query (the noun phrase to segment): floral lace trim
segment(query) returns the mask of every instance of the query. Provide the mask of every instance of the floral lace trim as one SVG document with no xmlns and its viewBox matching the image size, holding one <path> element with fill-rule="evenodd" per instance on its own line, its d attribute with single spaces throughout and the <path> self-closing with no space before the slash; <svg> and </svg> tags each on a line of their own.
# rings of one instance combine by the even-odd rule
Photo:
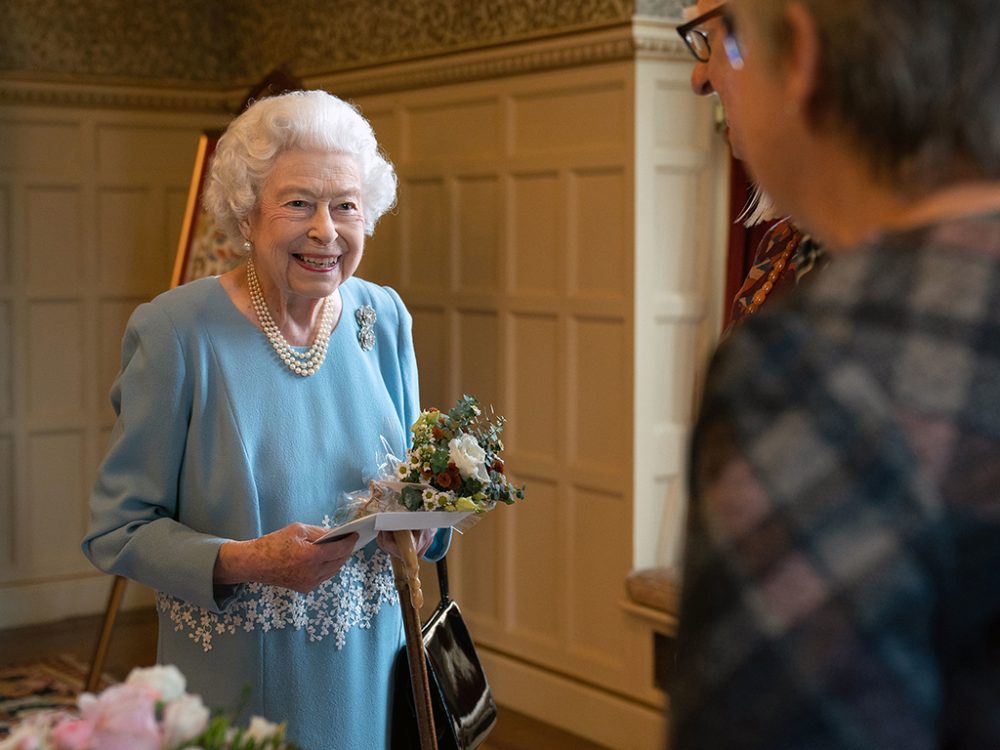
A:
<svg viewBox="0 0 1000 750">
<path fill-rule="evenodd" d="M 290 627 L 308 632 L 310 641 L 318 641 L 333 635 L 338 651 L 344 647 L 348 632 L 353 628 L 370 628 L 373 619 L 385 604 L 398 604 L 398 595 L 395 587 L 388 555 L 379 551 L 367 559 L 364 551 L 360 551 L 347 562 L 335 576 L 307 594 L 301 594 L 290 589 L 257 583 L 250 583 L 238 587 L 236 596 L 222 613 L 215 613 L 162 592 L 156 592 L 157 609 L 170 617 L 176 632 L 188 631 L 188 637 L 200 645 L 205 652 L 212 650 L 214 637 L 260 628 L 263 632 Z"/>
</svg>

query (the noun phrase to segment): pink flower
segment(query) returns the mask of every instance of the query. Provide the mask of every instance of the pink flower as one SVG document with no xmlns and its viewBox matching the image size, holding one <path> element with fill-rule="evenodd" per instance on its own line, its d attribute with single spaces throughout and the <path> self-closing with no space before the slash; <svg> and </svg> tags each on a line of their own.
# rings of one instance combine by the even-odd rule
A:
<svg viewBox="0 0 1000 750">
<path fill-rule="evenodd" d="M 11 729 L 11 734 L 5 739 L 0 739 L 0 750 L 156 750 L 186 747 L 209 726 L 210 712 L 199 696 L 184 692 L 186 681 L 174 666 L 134 670 L 125 683 L 109 687 L 98 695 L 83 693 L 77 700 L 78 712 L 42 711 L 27 716 Z M 284 724 L 277 725 L 255 716 L 243 734 L 244 740 L 253 740 L 258 747 L 283 747 Z M 240 730 L 225 725 L 226 742 L 232 742 Z"/>
<path fill-rule="evenodd" d="M 93 727 L 88 721 L 67 717 L 54 726 L 50 737 L 58 750 L 86 750 L 90 747 L 93 733 Z"/>
<path fill-rule="evenodd" d="M 110 687 L 98 696 L 83 694 L 78 702 L 82 718 L 93 726 L 93 745 L 104 750 L 159 750 L 161 742 L 160 732 L 155 715 L 155 706 L 158 696 L 156 691 L 145 685 L 123 684 Z"/>
</svg>

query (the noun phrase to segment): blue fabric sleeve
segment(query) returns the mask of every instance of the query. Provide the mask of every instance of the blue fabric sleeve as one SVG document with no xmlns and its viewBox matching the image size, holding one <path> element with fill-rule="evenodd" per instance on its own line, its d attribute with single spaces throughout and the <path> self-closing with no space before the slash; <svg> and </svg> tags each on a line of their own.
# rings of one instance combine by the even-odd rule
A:
<svg viewBox="0 0 1000 750">
<path fill-rule="evenodd" d="M 419 380 L 412 334 L 412 317 L 396 291 L 389 287 L 382 287 L 392 301 L 396 311 L 398 329 L 395 336 L 397 349 L 396 353 L 403 387 L 401 401 L 398 405 L 400 420 L 406 433 L 405 438 L 406 446 L 409 447 L 411 440 L 410 428 L 419 416 L 420 409 Z"/>
<path fill-rule="evenodd" d="M 444 528 L 437 531 L 432 542 L 423 555 L 423 559 L 428 561 L 435 562 L 444 557 L 449 552 L 452 535 L 452 528 Z"/>
<path fill-rule="evenodd" d="M 83 552 L 97 568 L 105 572 L 121 575 L 216 612 L 221 609 L 217 594 L 225 597 L 232 593 L 232 587 L 214 587 L 212 578 L 219 547 L 227 540 L 210 534 L 199 533 L 175 520 L 178 508 L 178 482 L 191 411 L 192 386 L 183 351 L 173 325 L 164 310 L 148 303 L 137 308 L 128 324 L 123 341 L 121 371 L 111 390 L 111 399 L 117 418 L 110 445 L 90 500 L 91 526 L 82 544 Z"/>
</svg>

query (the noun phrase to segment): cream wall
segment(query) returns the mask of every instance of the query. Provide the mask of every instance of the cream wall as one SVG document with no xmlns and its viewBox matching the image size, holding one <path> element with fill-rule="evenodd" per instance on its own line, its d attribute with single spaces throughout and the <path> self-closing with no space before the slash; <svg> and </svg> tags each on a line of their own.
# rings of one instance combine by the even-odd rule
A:
<svg viewBox="0 0 1000 750">
<path fill-rule="evenodd" d="M 631 567 L 675 562 L 684 507 L 683 464 L 696 382 L 719 325 L 724 237 L 724 148 L 712 132 L 710 108 L 687 89 L 689 69 L 670 23 L 639 20 L 620 28 L 307 80 L 355 99 L 369 117 L 401 176 L 400 208 L 382 221 L 369 245 L 361 274 L 397 287 L 413 313 L 424 405 L 449 406 L 461 392 L 472 392 L 508 417 L 508 466 L 529 491 L 522 506 L 498 509 L 456 543 L 452 576 L 501 703 L 616 748 L 659 747 L 664 697 L 652 684 L 651 625 L 626 605 L 623 582 Z M 116 369 L 119 336 L 131 307 L 167 286 L 198 132 L 218 123 L 231 90 L 212 97 L 117 91 L 109 105 L 99 106 L 100 87 L 74 105 L 60 87 L 43 90 L 50 106 L 31 104 L 32 94 L 0 109 L 0 628 L 101 610 L 109 581 L 90 570 L 77 546 L 86 522 L 86 497 L 111 424 L 106 394 Z M 147 593 L 131 585 L 129 595 L 146 602 Z"/>
<path fill-rule="evenodd" d="M 402 179 L 399 214 L 387 223 L 388 243 L 373 243 L 368 271 L 387 263 L 397 269 L 398 286 L 413 315 L 424 403 L 450 406 L 463 391 L 473 393 L 511 419 L 505 434 L 508 463 L 517 481 L 528 483 L 528 498 L 521 506 L 496 510 L 458 542 L 454 577 L 478 638 L 502 650 L 597 683 L 626 687 L 621 658 L 607 648 L 622 625 L 616 601 L 631 563 L 631 446 L 633 302 L 633 137 L 627 125 L 634 97 L 629 64 L 615 64 L 585 71 L 562 71 L 363 100 L 361 104 L 385 139 Z"/>
<path fill-rule="evenodd" d="M 87 525 L 86 499 L 113 420 L 107 393 L 116 372 L 124 323 L 134 306 L 167 288 L 185 205 L 195 143 L 207 116 L 88 108 L 0 107 L 0 627 L 30 624 L 100 610 L 108 586 L 83 557 L 78 546 Z M 134 586 L 129 597 L 145 601 L 144 593 Z"/>
</svg>

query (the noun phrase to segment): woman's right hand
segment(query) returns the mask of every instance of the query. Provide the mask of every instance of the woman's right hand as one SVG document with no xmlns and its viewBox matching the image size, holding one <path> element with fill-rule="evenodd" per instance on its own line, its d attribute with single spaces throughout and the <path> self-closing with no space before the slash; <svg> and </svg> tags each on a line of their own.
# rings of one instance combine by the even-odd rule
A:
<svg viewBox="0 0 1000 750">
<path fill-rule="evenodd" d="M 212 579 L 217 584 L 237 584 L 247 582 L 257 582 L 292 589 L 301 593 L 308 593 L 337 573 L 351 555 L 358 534 L 352 534 L 342 539 L 318 545 L 311 543 L 327 532 L 325 528 L 294 523 L 279 530 L 250 541 L 227 541 L 220 547 Z"/>
</svg>

